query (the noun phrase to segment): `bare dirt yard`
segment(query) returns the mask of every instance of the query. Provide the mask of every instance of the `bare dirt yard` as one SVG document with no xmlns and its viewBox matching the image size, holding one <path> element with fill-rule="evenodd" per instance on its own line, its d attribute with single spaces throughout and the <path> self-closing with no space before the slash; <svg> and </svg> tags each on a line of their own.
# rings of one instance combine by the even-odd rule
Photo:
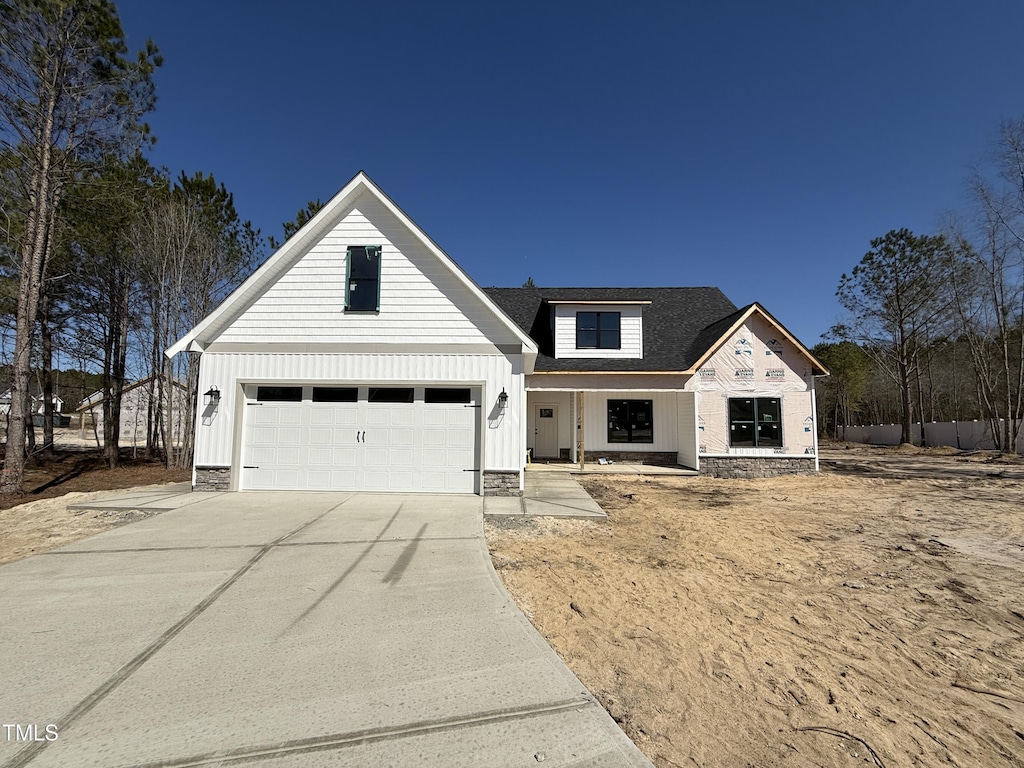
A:
<svg viewBox="0 0 1024 768">
<path fill-rule="evenodd" d="M 487 522 L 486 529 L 494 563 L 511 594 L 547 640 L 657 766 L 1024 766 L 1024 463 L 945 449 L 837 447 L 827 453 L 820 476 L 760 480 L 587 476 L 581 482 L 610 515 L 607 523 L 544 519 Z"/>
<path fill-rule="evenodd" d="M 109 471 L 96 451 L 58 451 L 51 462 L 31 462 L 26 469 L 24 483 L 25 493 L 17 496 L 0 496 L 0 564 L 15 560 L 69 543 L 105 530 L 140 519 L 152 513 L 137 511 L 68 510 L 67 504 L 83 500 L 111 496 L 130 488 L 191 480 L 190 469 L 166 470 L 160 462 L 124 457 L 124 466 Z"/>
</svg>

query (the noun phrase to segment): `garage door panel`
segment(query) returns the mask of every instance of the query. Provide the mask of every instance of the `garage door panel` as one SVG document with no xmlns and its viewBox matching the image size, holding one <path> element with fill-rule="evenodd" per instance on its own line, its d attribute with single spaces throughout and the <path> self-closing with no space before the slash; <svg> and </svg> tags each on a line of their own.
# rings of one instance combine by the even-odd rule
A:
<svg viewBox="0 0 1024 768">
<path fill-rule="evenodd" d="M 381 447 L 374 448 L 368 447 L 364 449 L 364 465 L 368 468 L 376 467 L 383 468 L 387 466 L 388 458 L 388 449 Z"/>
<path fill-rule="evenodd" d="M 388 456 L 388 465 L 390 468 L 401 467 L 412 467 L 416 464 L 414 458 L 415 452 L 411 449 L 390 449 Z"/>
<path fill-rule="evenodd" d="M 412 471 L 388 470 L 388 483 L 387 490 L 394 491 L 411 491 L 416 489 L 415 480 L 415 473 Z"/>
<path fill-rule="evenodd" d="M 296 468 L 291 469 L 277 468 L 274 472 L 274 487 L 282 489 L 289 490 L 301 488 L 302 484 L 299 478 L 299 470 Z"/>
<path fill-rule="evenodd" d="M 438 451 L 426 451 L 422 457 L 421 463 L 424 468 L 439 468 L 447 465 L 444 451 Z"/>
<path fill-rule="evenodd" d="M 446 426 L 448 417 L 445 411 L 439 410 L 435 407 L 426 406 L 423 411 L 423 425 L 427 427 L 442 427 Z"/>
<path fill-rule="evenodd" d="M 252 423 L 257 425 L 278 424 L 278 408 L 274 407 L 254 407 L 249 409 L 249 417 Z"/>
<path fill-rule="evenodd" d="M 434 492 L 446 492 L 449 490 L 447 476 L 443 473 L 431 472 L 433 473 L 424 473 L 421 482 L 423 490 Z"/>
<path fill-rule="evenodd" d="M 421 433 L 422 437 L 421 444 L 426 448 L 442 448 L 446 445 L 447 439 L 445 430 L 435 429 L 423 429 Z"/>
<path fill-rule="evenodd" d="M 290 445 L 297 446 L 303 444 L 308 444 L 308 432 L 299 428 L 285 427 L 278 428 L 276 439 L 279 445 Z"/>
<path fill-rule="evenodd" d="M 278 417 L 277 423 L 284 425 L 297 425 L 301 423 L 304 409 L 300 406 L 292 405 L 287 407 L 277 407 Z"/>
<path fill-rule="evenodd" d="M 390 408 L 381 406 L 377 406 L 367 405 L 365 413 L 365 422 L 367 427 L 385 427 L 389 426 L 391 417 Z"/>
<path fill-rule="evenodd" d="M 449 410 L 446 414 L 446 426 L 453 427 L 459 426 L 469 428 L 473 427 L 475 416 L 475 409 L 462 408 Z"/>
<path fill-rule="evenodd" d="M 284 467 L 296 467 L 300 465 L 302 452 L 300 446 L 279 446 L 276 450 L 274 461 L 277 466 Z"/>
<path fill-rule="evenodd" d="M 413 426 L 417 409 L 408 407 L 394 407 L 390 409 L 389 422 L 392 426 Z"/>
<path fill-rule="evenodd" d="M 312 467 L 329 467 L 333 465 L 332 449 L 328 447 L 315 447 L 311 446 L 308 450 L 308 465 Z"/>
<path fill-rule="evenodd" d="M 253 429 L 253 433 L 252 444 L 257 445 L 277 445 L 277 427 L 265 427 L 257 427 Z"/>
<path fill-rule="evenodd" d="M 410 446 L 414 445 L 415 430 L 411 429 L 398 429 L 392 428 L 389 432 L 388 444 L 392 445 L 405 446 Z"/>
<path fill-rule="evenodd" d="M 455 448 L 464 447 L 471 447 L 474 441 L 474 434 L 472 429 L 450 429 L 445 432 L 446 446 Z"/>
<path fill-rule="evenodd" d="M 473 464 L 473 455 L 471 450 L 448 450 L 443 453 L 445 460 L 445 465 L 450 468 L 460 467 L 464 468 Z"/>
<path fill-rule="evenodd" d="M 309 441 L 310 445 L 325 446 L 329 446 L 334 444 L 334 434 L 335 430 L 331 428 L 317 427 L 311 427 L 309 431 Z"/>
<path fill-rule="evenodd" d="M 330 488 L 335 489 L 353 489 L 358 487 L 358 480 L 357 472 L 353 469 L 335 469 L 331 471 L 330 480 Z"/>
</svg>

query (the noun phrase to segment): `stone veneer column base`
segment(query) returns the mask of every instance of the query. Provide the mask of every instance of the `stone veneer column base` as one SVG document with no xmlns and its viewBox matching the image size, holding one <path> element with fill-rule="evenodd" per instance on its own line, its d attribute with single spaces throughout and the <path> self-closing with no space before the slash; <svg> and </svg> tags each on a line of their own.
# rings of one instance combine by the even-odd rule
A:
<svg viewBox="0 0 1024 768">
<path fill-rule="evenodd" d="M 231 467 L 207 466 L 195 466 L 195 484 L 192 489 L 195 491 L 229 491 L 231 484 Z"/>
<path fill-rule="evenodd" d="M 813 456 L 805 457 L 755 456 L 743 456 L 715 457 L 700 456 L 700 475 L 721 478 L 767 478 L 785 475 L 815 475 L 815 460 Z"/>
<path fill-rule="evenodd" d="M 523 495 L 520 487 L 520 472 L 515 470 L 484 470 L 483 475 L 483 496 L 505 496 L 518 497 Z"/>
</svg>

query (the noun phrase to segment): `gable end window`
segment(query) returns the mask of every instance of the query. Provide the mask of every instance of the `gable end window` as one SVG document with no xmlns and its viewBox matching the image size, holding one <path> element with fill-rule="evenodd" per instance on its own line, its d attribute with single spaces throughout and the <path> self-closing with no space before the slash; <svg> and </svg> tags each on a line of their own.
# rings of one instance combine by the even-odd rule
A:
<svg viewBox="0 0 1024 768">
<path fill-rule="evenodd" d="M 608 408 L 608 443 L 653 443 L 653 431 L 652 400 L 611 400 L 607 400 Z"/>
<path fill-rule="evenodd" d="M 381 260 L 382 246 L 349 246 L 347 250 L 346 267 L 346 287 L 345 310 L 351 312 L 379 312 Z"/>
<path fill-rule="evenodd" d="M 781 402 L 780 398 L 730 398 L 729 403 L 730 445 L 734 447 L 782 447 Z"/>
<path fill-rule="evenodd" d="M 616 312 L 576 312 L 576 349 L 620 349 L 621 345 L 620 322 L 622 313 Z"/>
</svg>

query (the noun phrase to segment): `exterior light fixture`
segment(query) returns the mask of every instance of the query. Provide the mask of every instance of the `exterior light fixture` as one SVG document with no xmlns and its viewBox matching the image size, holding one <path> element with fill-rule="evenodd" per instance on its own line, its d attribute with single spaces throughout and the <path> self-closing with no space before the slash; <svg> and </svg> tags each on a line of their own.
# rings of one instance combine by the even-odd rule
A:
<svg viewBox="0 0 1024 768">
<path fill-rule="evenodd" d="M 506 409 L 508 402 L 508 395 L 503 387 L 501 392 L 498 396 L 498 401 L 499 408 L 502 412 Z"/>
<path fill-rule="evenodd" d="M 206 405 L 214 406 L 218 405 L 220 398 L 220 391 L 216 386 L 212 386 L 204 395 Z"/>
</svg>

